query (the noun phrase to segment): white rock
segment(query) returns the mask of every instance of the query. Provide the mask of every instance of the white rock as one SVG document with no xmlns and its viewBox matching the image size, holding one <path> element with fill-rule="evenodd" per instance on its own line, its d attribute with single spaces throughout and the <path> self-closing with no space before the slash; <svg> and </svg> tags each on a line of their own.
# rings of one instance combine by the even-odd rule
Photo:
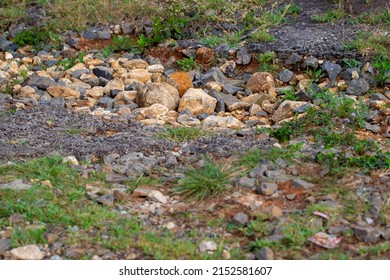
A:
<svg viewBox="0 0 390 280">
<path fill-rule="evenodd" d="M 203 240 L 205 241 L 202 241 L 199 247 L 200 252 L 204 253 L 207 252 L 212 251 L 216 251 L 217 249 L 217 244 L 213 241 L 209 241 Z"/>
<path fill-rule="evenodd" d="M 160 191 L 153 191 L 148 194 L 148 198 L 149 198 L 154 201 L 157 202 L 164 204 L 166 204 L 168 201 L 168 197 L 163 195 Z"/>
<path fill-rule="evenodd" d="M 65 163 L 63 164 L 70 162 L 70 163 L 75 165 L 79 165 L 79 163 L 77 159 L 75 158 L 77 157 L 71 156 L 66 156 L 68 157 L 64 157 L 62 163 Z"/>
<path fill-rule="evenodd" d="M 182 97 L 180 101 L 178 111 L 181 112 L 185 110 L 189 110 L 192 114 L 197 115 L 204 113 L 211 114 L 214 112 L 216 106 L 217 100 L 206 93 L 201 89 L 189 88 Z"/>
<path fill-rule="evenodd" d="M 38 246 L 34 245 L 25 245 L 27 246 L 19 247 L 15 248 L 10 251 L 12 257 L 16 259 L 23 260 L 42 260 L 45 256 L 45 254 L 40 250 Z"/>
<path fill-rule="evenodd" d="M 232 116 L 225 117 L 215 116 L 208 116 L 204 121 L 204 126 L 209 127 L 225 127 L 233 129 L 240 129 L 245 127 L 245 125 L 240 121 L 234 117 Z"/>
</svg>

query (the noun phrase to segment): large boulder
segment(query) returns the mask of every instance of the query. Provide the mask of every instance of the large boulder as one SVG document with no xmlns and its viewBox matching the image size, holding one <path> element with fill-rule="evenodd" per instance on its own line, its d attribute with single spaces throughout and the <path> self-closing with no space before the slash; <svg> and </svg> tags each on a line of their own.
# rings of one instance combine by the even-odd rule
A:
<svg viewBox="0 0 390 280">
<path fill-rule="evenodd" d="M 181 98 L 189 88 L 192 88 L 192 81 L 188 73 L 186 72 L 175 72 L 168 76 L 174 81 L 175 86 L 178 90 L 180 95 Z"/>
<path fill-rule="evenodd" d="M 190 111 L 192 114 L 197 115 L 204 113 L 211 114 L 213 113 L 216 107 L 217 100 L 206 93 L 202 89 L 198 89 L 190 88 L 186 92 L 181 99 L 179 105 L 179 112 L 186 110 Z"/>
<path fill-rule="evenodd" d="M 176 110 L 179 104 L 180 99 L 178 90 L 172 86 L 166 83 L 157 83 L 151 82 L 141 87 L 138 92 L 136 100 L 140 107 L 148 107 L 154 104 L 161 104 L 165 106 L 170 110 Z"/>
</svg>

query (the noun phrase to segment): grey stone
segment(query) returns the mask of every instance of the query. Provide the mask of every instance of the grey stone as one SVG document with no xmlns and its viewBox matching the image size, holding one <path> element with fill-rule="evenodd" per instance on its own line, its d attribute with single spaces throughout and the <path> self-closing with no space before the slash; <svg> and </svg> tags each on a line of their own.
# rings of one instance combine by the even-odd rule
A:
<svg viewBox="0 0 390 280">
<path fill-rule="evenodd" d="M 386 240 L 390 240 L 390 226 L 389 226 L 385 228 L 381 231 L 381 236 Z M 1 248 L 0 251 L 1 253 Z"/>
<path fill-rule="evenodd" d="M 225 105 L 226 107 L 224 99 L 221 93 L 215 90 L 210 90 L 208 94 L 213 97 L 217 100 L 215 111 L 216 112 L 225 112 L 226 108 L 225 109 Z M 199 119 L 199 116 L 198 117 Z"/>
<path fill-rule="evenodd" d="M 331 235 L 340 235 L 345 232 L 349 230 L 350 228 L 346 226 L 341 225 L 339 226 L 333 226 L 329 227 L 328 232 Z"/>
<path fill-rule="evenodd" d="M 135 27 L 132 23 L 128 22 L 124 23 L 121 26 L 123 34 L 128 35 L 132 33 L 135 29 Z"/>
<path fill-rule="evenodd" d="M 368 227 L 354 227 L 354 232 L 357 238 L 362 241 L 368 243 L 374 243 L 378 241 L 379 241 L 381 235 L 381 231 L 376 228 Z"/>
<path fill-rule="evenodd" d="M 109 206 L 113 206 L 114 204 L 114 195 L 112 194 L 108 194 L 101 196 L 95 199 L 95 201 L 96 201 L 101 204 L 104 205 Z"/>
<path fill-rule="evenodd" d="M 138 177 L 144 175 L 148 172 L 148 168 L 143 164 L 139 162 L 133 162 L 127 166 L 126 173 L 127 176 L 130 177 Z"/>
<path fill-rule="evenodd" d="M 37 87 L 38 89 L 45 90 L 49 87 L 52 86 L 57 86 L 58 84 L 52 79 L 48 77 L 42 77 L 35 74 L 31 74 L 33 75 L 28 76 L 24 82 L 23 81 L 22 86 L 26 86 Z"/>
<path fill-rule="evenodd" d="M 11 240 L 9 239 L 0 239 L 0 254 L 5 251 L 9 250 L 11 247 Z"/>
<path fill-rule="evenodd" d="M 178 162 L 175 156 L 169 156 L 165 163 L 165 166 L 170 167 L 175 166 L 179 163 Z"/>
<path fill-rule="evenodd" d="M 128 181 L 129 179 L 128 177 L 121 175 L 113 173 L 107 174 L 105 182 L 108 183 L 124 183 Z"/>
<path fill-rule="evenodd" d="M 308 102 L 312 101 L 312 99 L 310 95 L 306 91 L 302 90 L 303 91 L 298 91 L 300 92 L 296 93 L 296 97 L 300 100 L 298 101 L 303 101 Z"/>
<path fill-rule="evenodd" d="M 248 215 L 242 212 L 239 212 L 235 214 L 233 218 L 234 222 L 239 223 L 237 224 L 243 225 L 248 224 L 246 223 L 250 220 L 249 219 Z"/>
<path fill-rule="evenodd" d="M 273 183 L 265 182 L 261 184 L 256 190 L 257 193 L 269 196 L 270 195 L 271 195 L 275 192 L 276 192 L 278 188 L 277 184 Z"/>
<path fill-rule="evenodd" d="M 350 95 L 360 96 L 363 95 L 368 92 L 368 91 L 370 87 L 368 82 L 362 78 L 358 78 L 351 81 L 350 82 L 347 88 L 346 93 Z"/>
<path fill-rule="evenodd" d="M 237 94 L 237 92 L 245 90 L 243 88 L 231 85 L 229 83 L 225 83 L 224 85 L 223 83 L 223 92 L 228 94 L 235 95 Z"/>
<path fill-rule="evenodd" d="M 107 97 L 103 97 L 98 100 L 98 104 L 100 107 L 107 108 L 113 108 L 115 101 L 113 98 Z"/>
<path fill-rule="evenodd" d="M 72 72 L 71 75 L 73 77 L 79 79 L 81 75 L 90 73 L 90 70 L 86 68 L 82 69 L 79 69 Z"/>
<path fill-rule="evenodd" d="M 215 47 L 215 52 L 217 56 L 219 56 L 223 57 L 227 56 L 230 49 L 230 47 L 226 44 L 220 44 Z"/>
<path fill-rule="evenodd" d="M 19 190 L 24 190 L 29 189 L 33 186 L 32 185 L 24 183 L 22 179 L 18 179 L 9 183 L 1 184 L 0 185 L 0 189 L 4 189 Z"/>
<path fill-rule="evenodd" d="M 101 77 L 105 79 L 110 80 L 113 78 L 113 70 L 114 69 L 103 66 L 98 66 L 92 70 L 93 74 L 99 78 Z"/>
<path fill-rule="evenodd" d="M 246 177 L 242 177 L 237 179 L 236 184 L 237 185 L 241 187 L 251 189 L 255 187 L 256 181 L 255 179 Z"/>
<path fill-rule="evenodd" d="M 7 40 L 4 36 L 0 36 L 0 51 L 16 51 L 18 47 L 17 45 Z"/>
<path fill-rule="evenodd" d="M 281 81 L 286 83 L 290 81 L 291 80 L 293 76 L 293 72 L 287 69 L 283 69 L 285 70 L 280 71 L 278 75 L 279 80 L 281 80 Z"/>
<path fill-rule="evenodd" d="M 294 187 L 300 188 L 309 189 L 315 186 L 315 184 L 308 182 L 305 181 L 299 178 L 294 178 L 292 181 Z"/>
<path fill-rule="evenodd" d="M 340 74 L 340 78 L 344 80 L 349 82 L 350 81 L 351 81 L 353 76 L 353 72 L 356 71 L 358 72 L 358 69 L 354 68 L 350 68 L 346 69 L 347 70 L 341 72 Z"/>
<path fill-rule="evenodd" d="M 379 133 L 381 131 L 381 127 L 379 125 L 375 125 L 365 122 L 364 127 L 365 129 L 370 131 L 374 133 Z"/>
<path fill-rule="evenodd" d="M 204 74 L 199 82 L 200 82 L 200 85 L 204 85 L 211 81 L 215 81 L 220 83 L 223 84 L 227 83 L 228 81 L 227 77 L 226 77 L 220 69 L 216 67 L 214 67 Z M 194 86 L 196 86 L 195 83 Z"/>
<path fill-rule="evenodd" d="M 312 56 L 311 56 L 307 58 L 306 58 L 303 63 L 303 65 L 302 65 L 305 70 L 307 68 L 310 67 L 314 69 L 316 69 L 318 66 L 318 59 L 316 57 Z"/>
<path fill-rule="evenodd" d="M 342 68 L 339 64 L 335 64 L 329 61 L 325 61 L 322 66 L 322 70 L 326 72 L 328 76 L 331 81 L 335 81 L 335 80 L 340 73 L 341 73 L 342 69 Z"/>
<path fill-rule="evenodd" d="M 255 259 L 258 260 L 274 260 L 274 253 L 272 249 L 268 247 L 264 247 L 255 254 Z"/>
<path fill-rule="evenodd" d="M 246 48 L 244 47 L 240 49 L 239 49 L 236 54 L 236 63 L 242 65 L 248 65 L 251 61 L 252 57 L 250 56 L 252 55 L 248 53 Z"/>
<path fill-rule="evenodd" d="M 293 65 L 301 62 L 302 58 L 303 57 L 295 53 L 293 53 L 286 61 L 286 65 Z"/>
<path fill-rule="evenodd" d="M 60 256 L 58 255 L 54 255 L 50 257 L 49 260 L 62 260 L 64 259 Z"/>
</svg>

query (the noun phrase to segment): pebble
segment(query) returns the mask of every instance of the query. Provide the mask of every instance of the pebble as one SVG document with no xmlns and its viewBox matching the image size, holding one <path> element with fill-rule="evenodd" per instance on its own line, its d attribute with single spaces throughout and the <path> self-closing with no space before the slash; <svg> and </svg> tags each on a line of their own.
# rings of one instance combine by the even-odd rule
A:
<svg viewBox="0 0 390 280">
<path fill-rule="evenodd" d="M 217 249 L 217 245 L 214 241 L 210 241 L 204 240 L 204 242 L 203 240 L 199 246 L 199 251 L 203 253 L 216 251 Z"/>
<path fill-rule="evenodd" d="M 1 184 L 0 185 L 0 189 L 4 189 L 19 190 L 26 190 L 31 188 L 33 186 L 30 184 L 24 183 L 22 179 L 18 179 L 9 183 Z"/>
<path fill-rule="evenodd" d="M 249 219 L 248 215 L 242 212 L 239 212 L 234 215 L 233 220 L 240 225 L 246 225 L 249 220 Z"/>
<path fill-rule="evenodd" d="M 257 193 L 268 196 L 273 194 L 274 193 L 278 190 L 278 186 L 276 185 L 278 184 L 265 182 L 261 184 L 256 190 Z"/>
<path fill-rule="evenodd" d="M 166 204 L 168 201 L 168 196 L 164 196 L 160 191 L 154 191 L 156 190 L 152 191 L 148 194 L 148 198 L 149 198 L 154 201 L 157 202 L 164 204 Z"/>
<path fill-rule="evenodd" d="M 1 254 L 1 253 L 10 249 L 11 247 L 11 240 L 9 239 L 0 239 L 0 256 Z"/>
<path fill-rule="evenodd" d="M 379 241 L 381 235 L 381 231 L 376 228 L 368 227 L 354 227 L 354 232 L 356 237 L 360 240 L 367 243 L 375 243 Z"/>
<path fill-rule="evenodd" d="M 11 255 L 14 259 L 25 260 L 42 260 L 45 256 L 45 254 L 40 250 L 38 246 L 34 245 L 28 245 L 24 246 L 15 248 L 10 251 Z"/>
<path fill-rule="evenodd" d="M 274 253 L 272 249 L 268 247 L 265 247 L 256 252 L 255 256 L 255 260 L 274 260 Z"/>
<path fill-rule="evenodd" d="M 294 187 L 308 189 L 312 188 L 316 185 L 315 184 L 308 182 L 305 181 L 299 178 L 294 178 L 292 181 Z"/>
</svg>

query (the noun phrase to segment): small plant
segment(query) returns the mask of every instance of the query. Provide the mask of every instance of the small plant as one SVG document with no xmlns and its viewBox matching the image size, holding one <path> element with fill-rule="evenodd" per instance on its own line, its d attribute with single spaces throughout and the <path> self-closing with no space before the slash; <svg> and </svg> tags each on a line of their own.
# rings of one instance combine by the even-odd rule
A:
<svg viewBox="0 0 390 280">
<path fill-rule="evenodd" d="M 46 44 L 50 43 L 58 45 L 61 41 L 61 36 L 54 31 L 54 25 L 44 26 L 34 27 L 29 29 L 25 29 L 17 34 L 12 40 L 12 41 L 20 46 L 30 45 L 35 47 L 39 49 L 43 48 Z"/>
<path fill-rule="evenodd" d="M 259 65 L 260 63 L 259 70 L 259 71 L 263 71 L 273 73 L 277 71 L 280 67 L 277 60 L 276 55 L 274 52 L 269 52 L 265 53 L 259 54 L 258 59 Z"/>
<path fill-rule="evenodd" d="M 11 239 L 11 246 L 13 247 L 17 247 L 30 244 L 46 244 L 47 242 L 45 238 L 44 237 L 45 229 L 43 228 L 39 228 L 37 229 L 30 229 L 24 230 L 20 229 L 16 229 L 12 232 Z"/>
<path fill-rule="evenodd" d="M 341 61 L 343 61 L 345 65 L 347 65 L 348 68 L 354 68 L 358 67 L 360 63 L 358 63 L 360 62 L 354 59 L 343 58 L 343 60 Z"/>
<path fill-rule="evenodd" d="M 346 12 L 342 9 L 337 9 L 335 10 L 331 10 L 326 12 L 326 13 L 318 15 L 314 15 L 312 18 L 313 21 L 320 23 L 324 23 L 331 22 L 333 25 L 335 21 L 336 20 L 341 19 L 345 17 L 346 16 Z"/>
<path fill-rule="evenodd" d="M 164 129 L 162 133 L 158 134 L 159 137 L 174 141 L 181 142 L 187 141 L 189 140 L 198 138 L 203 136 L 207 133 L 201 128 L 193 127 L 169 127 Z"/>
<path fill-rule="evenodd" d="M 227 189 L 226 185 L 228 181 L 229 175 L 228 170 L 224 167 L 214 162 L 207 158 L 204 165 L 200 168 L 196 168 L 191 167 L 184 172 L 185 176 L 184 178 L 179 180 L 179 187 L 174 191 L 178 194 L 184 195 L 189 201 L 193 201 L 202 200 L 213 197 L 226 191 Z"/>
<path fill-rule="evenodd" d="M 194 57 L 189 57 L 191 58 L 185 58 L 177 61 L 178 65 L 180 66 L 181 70 L 186 71 L 190 71 L 197 68 L 197 65 Z"/>
<path fill-rule="evenodd" d="M 250 34 L 249 38 L 254 41 L 267 42 L 271 42 L 275 40 L 275 37 L 271 34 L 265 30 L 261 29 L 256 30 L 251 34 Z"/>
<path fill-rule="evenodd" d="M 381 55 L 374 58 L 373 62 L 373 66 L 377 71 L 375 77 L 376 80 L 379 86 L 384 86 L 386 82 L 390 80 L 390 60 L 389 58 L 384 56 L 385 55 Z"/>
<path fill-rule="evenodd" d="M 296 96 L 296 94 L 293 90 L 287 89 L 288 90 L 284 90 L 283 93 L 284 93 L 283 100 L 287 100 L 296 101 L 300 99 Z"/>
</svg>

